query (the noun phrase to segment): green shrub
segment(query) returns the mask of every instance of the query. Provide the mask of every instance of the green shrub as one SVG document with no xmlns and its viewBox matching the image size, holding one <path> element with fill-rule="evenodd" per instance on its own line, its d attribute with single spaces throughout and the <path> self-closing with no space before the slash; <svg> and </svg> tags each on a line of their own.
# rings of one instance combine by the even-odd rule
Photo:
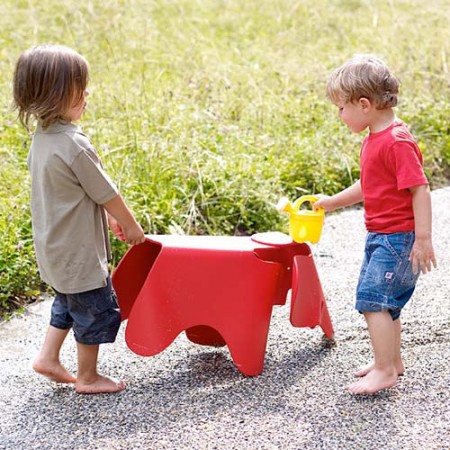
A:
<svg viewBox="0 0 450 450">
<path fill-rule="evenodd" d="M 31 228 L 31 219 L 28 205 L 29 201 L 29 183 L 23 168 L 19 169 L 24 164 L 19 155 L 12 154 L 3 150 L 0 154 L 2 181 L 0 188 L 0 234 L 2 238 L 0 248 L 0 310 L 9 311 L 21 304 L 24 298 L 34 297 L 38 293 L 37 289 L 40 285 L 34 255 Z"/>
</svg>

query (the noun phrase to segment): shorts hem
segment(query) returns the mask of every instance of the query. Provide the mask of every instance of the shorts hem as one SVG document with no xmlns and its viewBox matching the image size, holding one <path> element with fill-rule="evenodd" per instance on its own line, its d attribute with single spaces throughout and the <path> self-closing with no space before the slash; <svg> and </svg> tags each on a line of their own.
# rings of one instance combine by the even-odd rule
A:
<svg viewBox="0 0 450 450">
<path fill-rule="evenodd" d="M 402 309 L 397 306 L 393 306 L 383 303 L 379 303 L 372 301 L 362 301 L 360 300 L 356 302 L 355 309 L 361 314 L 367 313 L 388 312 L 390 315 L 393 321 L 397 320 L 400 316 Z"/>
<path fill-rule="evenodd" d="M 363 312 L 380 312 L 385 311 L 391 309 L 397 309 L 397 307 L 390 305 L 389 304 L 371 300 L 357 300 L 355 307 L 358 311 Z"/>
<path fill-rule="evenodd" d="M 72 325 L 63 325 L 56 323 L 55 323 L 52 321 L 50 321 L 50 326 L 51 326 L 60 330 L 70 330 L 72 327 Z"/>
<path fill-rule="evenodd" d="M 87 345 L 98 345 L 110 343 L 114 343 L 116 339 L 116 337 L 112 338 L 112 337 L 103 338 L 95 339 L 83 339 L 77 338 L 75 335 L 75 341 L 80 344 Z"/>
</svg>

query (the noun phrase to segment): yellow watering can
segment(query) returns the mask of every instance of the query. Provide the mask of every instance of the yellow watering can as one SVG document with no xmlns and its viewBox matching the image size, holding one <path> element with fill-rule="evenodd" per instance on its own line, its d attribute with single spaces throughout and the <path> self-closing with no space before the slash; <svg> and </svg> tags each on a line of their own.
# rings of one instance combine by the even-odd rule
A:
<svg viewBox="0 0 450 450">
<path fill-rule="evenodd" d="M 324 218 L 324 209 L 320 207 L 317 211 L 311 210 L 300 210 L 301 205 L 306 202 L 310 202 L 312 204 L 318 200 L 317 197 L 310 195 L 306 195 L 298 198 L 292 205 L 287 198 L 281 198 L 277 205 L 278 211 L 290 213 L 289 226 L 289 233 L 291 237 L 295 242 L 301 243 L 308 241 L 312 243 L 316 243 L 320 240 Z"/>
</svg>

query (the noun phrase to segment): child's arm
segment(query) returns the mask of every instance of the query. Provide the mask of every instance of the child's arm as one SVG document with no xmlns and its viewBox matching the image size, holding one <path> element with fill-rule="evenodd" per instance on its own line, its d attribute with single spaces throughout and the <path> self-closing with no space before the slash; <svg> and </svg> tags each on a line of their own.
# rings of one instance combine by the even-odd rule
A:
<svg viewBox="0 0 450 450">
<path fill-rule="evenodd" d="M 129 244 L 134 245 L 142 243 L 145 241 L 145 236 L 141 227 L 137 222 L 121 196 L 120 193 L 115 197 L 102 205 L 113 219 L 110 223 L 110 227 L 114 234 Z"/>
<path fill-rule="evenodd" d="M 415 225 L 415 241 L 410 256 L 413 268 L 413 272 L 416 273 L 421 270 L 424 274 L 431 270 L 432 266 L 436 267 L 437 265 L 432 243 L 432 219 L 431 197 L 428 185 L 419 185 L 409 189 L 412 194 L 413 200 L 413 206 Z"/>
<path fill-rule="evenodd" d="M 353 185 L 334 195 L 333 196 L 319 195 L 319 200 L 314 203 L 314 209 L 321 208 L 325 209 L 325 211 L 331 211 L 358 203 L 363 201 L 363 195 L 361 185 L 358 179 Z"/>
</svg>

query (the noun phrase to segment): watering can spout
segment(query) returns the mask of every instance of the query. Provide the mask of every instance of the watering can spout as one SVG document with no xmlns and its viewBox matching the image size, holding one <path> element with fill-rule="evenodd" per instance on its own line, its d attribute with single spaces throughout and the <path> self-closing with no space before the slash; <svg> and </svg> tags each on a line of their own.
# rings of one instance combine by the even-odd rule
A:
<svg viewBox="0 0 450 450">
<path fill-rule="evenodd" d="M 313 243 L 317 243 L 319 240 L 321 235 L 324 218 L 324 212 L 323 208 L 319 208 L 316 210 L 300 210 L 301 205 L 306 202 L 310 202 L 312 206 L 317 200 L 317 197 L 310 195 L 305 195 L 296 200 L 292 205 L 286 197 L 280 199 L 277 205 L 277 210 L 281 212 L 286 212 L 290 214 L 289 223 L 289 233 L 291 237 L 295 242 L 302 243 L 306 241 Z"/>
<path fill-rule="evenodd" d="M 294 212 L 294 210 L 293 206 L 290 202 L 287 197 L 282 197 L 278 202 L 276 208 L 279 212 L 286 212 L 290 213 Z"/>
</svg>

